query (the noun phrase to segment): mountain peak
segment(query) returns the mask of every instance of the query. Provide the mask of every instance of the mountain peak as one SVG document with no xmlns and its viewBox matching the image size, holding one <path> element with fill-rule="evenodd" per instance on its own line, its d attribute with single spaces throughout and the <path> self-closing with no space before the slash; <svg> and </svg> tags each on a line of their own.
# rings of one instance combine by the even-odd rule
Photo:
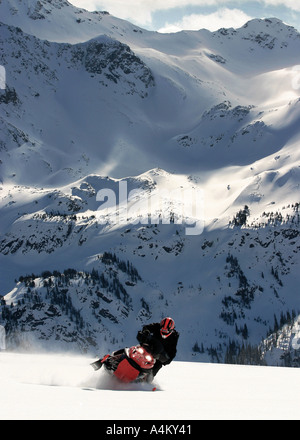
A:
<svg viewBox="0 0 300 440">
<path fill-rule="evenodd" d="M 270 18 L 260 19 L 254 19 L 247 22 L 240 30 L 252 35 L 259 35 L 263 34 L 272 36 L 273 38 L 277 38 L 281 41 L 284 41 L 288 39 L 295 39 L 300 37 L 300 35 L 297 29 L 285 23 L 281 20 L 275 17 Z"/>
<path fill-rule="evenodd" d="M 42 19 L 46 18 L 44 14 L 49 14 L 53 8 L 60 9 L 66 7 L 73 6 L 66 0 L 7 0 L 6 5 L 10 9 L 11 14 L 16 15 L 21 13 L 25 13 L 33 19 Z"/>
<path fill-rule="evenodd" d="M 259 46 L 264 49 L 272 49 L 276 47 L 281 49 L 285 48 L 291 44 L 299 42 L 300 34 L 294 27 L 286 24 L 281 20 L 277 18 L 267 18 L 265 19 L 253 19 L 249 21 L 243 26 L 237 29 L 231 28 L 222 28 L 212 34 L 214 38 L 222 39 L 223 43 L 226 40 L 231 40 L 248 41 L 250 45 L 248 50 L 252 51 L 255 47 Z"/>
<path fill-rule="evenodd" d="M 0 21 L 8 25 L 20 28 L 24 32 L 40 39 L 54 42 L 75 44 L 87 41 L 102 34 L 106 34 L 117 38 L 125 33 L 127 29 L 133 30 L 137 27 L 123 20 L 110 16 L 108 12 L 104 11 L 99 11 L 91 12 L 73 5 L 66 0 L 7 0 L 4 2 L 0 2 Z"/>
<path fill-rule="evenodd" d="M 298 33 L 298 32 L 294 27 L 287 24 L 282 21 L 282 20 L 275 17 L 269 17 L 271 18 L 259 19 L 260 18 L 253 19 L 247 22 L 242 28 L 243 29 L 254 30 L 262 30 L 269 29 L 269 32 L 281 32 L 285 30 L 292 31 Z"/>
<path fill-rule="evenodd" d="M 40 39 L 56 42 L 62 42 L 74 44 L 89 40 L 101 34 L 112 34 L 111 28 L 115 25 L 116 28 L 121 20 L 116 19 L 112 19 L 113 25 L 108 18 L 108 22 L 102 22 L 103 18 L 110 15 L 106 12 L 90 12 L 84 9 L 78 8 L 70 3 L 66 0 L 7 0 L 4 2 L 0 2 L 0 21 L 8 25 L 20 28 L 26 33 L 34 36 Z"/>
<path fill-rule="evenodd" d="M 262 19 L 259 18 L 251 19 L 240 28 L 222 28 L 213 33 L 221 33 L 222 35 L 241 34 L 258 34 L 262 33 L 269 34 L 275 37 L 282 39 L 287 36 L 298 36 L 300 35 L 297 29 L 285 23 L 281 20 L 275 17 Z"/>
</svg>

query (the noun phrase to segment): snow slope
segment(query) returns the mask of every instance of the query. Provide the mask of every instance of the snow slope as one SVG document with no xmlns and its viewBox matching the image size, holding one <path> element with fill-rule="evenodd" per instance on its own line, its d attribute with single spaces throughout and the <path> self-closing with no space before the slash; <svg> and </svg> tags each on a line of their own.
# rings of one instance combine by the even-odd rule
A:
<svg viewBox="0 0 300 440">
<path fill-rule="evenodd" d="M 40 419 L 61 420 L 80 420 L 91 419 L 112 421 L 125 420 L 129 422 L 133 420 L 183 420 L 187 421 L 212 419 L 235 420 L 241 419 L 264 420 L 300 420 L 300 370 L 270 367 L 256 367 L 174 362 L 159 373 L 155 382 L 158 391 L 152 392 L 150 385 L 123 385 L 115 383 L 101 371 L 93 372 L 89 364 L 93 359 L 69 355 L 26 354 L 3 352 L 0 355 L 0 420 L 36 420 Z"/>
<path fill-rule="evenodd" d="M 3 147 L 0 179 L 7 183 L 35 185 L 60 186 L 92 173 L 121 177 L 138 175 L 158 166 L 170 172 L 199 174 L 208 171 L 214 172 L 228 166 L 250 165 L 256 161 L 277 153 L 290 142 L 298 138 L 299 114 L 298 92 L 292 86 L 295 75 L 294 66 L 300 64 L 299 51 L 300 33 L 276 19 L 251 21 L 241 29 L 231 30 L 189 32 L 172 35 L 134 32 L 129 23 L 120 36 L 116 24 L 110 23 L 111 33 L 102 25 L 107 17 L 98 23 L 98 34 L 74 44 L 44 41 L 48 34 L 42 35 L 38 32 L 40 21 L 45 25 L 45 20 L 31 20 L 32 30 L 28 35 L 26 14 L 4 14 L 6 24 L 19 18 L 14 27 L 1 23 L 1 47 L 0 62 L 7 70 L 7 92 L 2 98 L 1 122 Z M 62 24 L 65 17 L 69 17 L 69 6 L 59 10 L 52 8 L 47 20 Z M 76 34 L 76 20 L 67 27 L 69 33 Z M 28 173 L 28 162 L 33 165 Z M 18 6 L 26 5 L 24 0 Z"/>
<path fill-rule="evenodd" d="M 92 39 L 101 34 L 108 34 L 120 40 L 126 31 L 137 32 L 141 32 L 140 28 L 125 21 L 112 16 L 105 11 L 101 11 L 89 12 L 81 8 L 77 8 L 65 0 L 7 0 L 0 3 L 0 16 L 6 18 L 1 20 L 12 26 L 21 27 L 26 33 L 35 35 L 39 38 L 57 42 L 66 42 L 74 44 Z"/>
</svg>

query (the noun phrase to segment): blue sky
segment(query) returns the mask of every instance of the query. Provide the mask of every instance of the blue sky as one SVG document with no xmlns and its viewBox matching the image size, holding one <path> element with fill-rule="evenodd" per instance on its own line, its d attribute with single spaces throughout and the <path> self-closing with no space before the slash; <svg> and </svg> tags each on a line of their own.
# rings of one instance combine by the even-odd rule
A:
<svg viewBox="0 0 300 440">
<path fill-rule="evenodd" d="M 206 28 L 213 31 L 223 27 L 239 27 L 252 18 L 276 17 L 295 27 L 300 31 L 300 0 L 264 0 L 250 1 L 234 0 L 230 1 L 222 0 L 107 0 L 68 0 L 74 5 L 91 11 L 98 10 L 105 10 L 116 16 L 127 20 L 145 29 L 163 32 L 173 32 L 183 30 L 194 30 L 202 28 Z"/>
</svg>

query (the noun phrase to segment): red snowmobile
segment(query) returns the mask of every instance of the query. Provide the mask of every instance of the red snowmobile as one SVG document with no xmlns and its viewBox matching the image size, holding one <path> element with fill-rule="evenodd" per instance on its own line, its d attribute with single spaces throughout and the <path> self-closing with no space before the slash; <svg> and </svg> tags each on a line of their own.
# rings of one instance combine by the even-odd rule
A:
<svg viewBox="0 0 300 440">
<path fill-rule="evenodd" d="M 95 371 L 99 370 L 103 366 L 107 372 L 115 376 L 119 380 L 124 383 L 139 382 L 151 382 L 153 377 L 152 374 L 152 369 L 156 361 L 152 354 L 144 347 L 139 345 L 128 348 L 122 349 L 107 355 L 95 362 L 91 364 Z"/>
</svg>

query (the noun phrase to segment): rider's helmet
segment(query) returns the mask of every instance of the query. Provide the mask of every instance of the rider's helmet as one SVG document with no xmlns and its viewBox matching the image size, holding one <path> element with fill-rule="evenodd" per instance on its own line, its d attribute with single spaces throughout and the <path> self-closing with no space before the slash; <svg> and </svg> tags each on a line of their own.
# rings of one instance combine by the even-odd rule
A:
<svg viewBox="0 0 300 440">
<path fill-rule="evenodd" d="M 169 317 L 165 317 L 160 323 L 160 332 L 163 339 L 164 337 L 164 339 L 171 335 L 175 327 L 175 323 L 173 319 Z"/>
</svg>

